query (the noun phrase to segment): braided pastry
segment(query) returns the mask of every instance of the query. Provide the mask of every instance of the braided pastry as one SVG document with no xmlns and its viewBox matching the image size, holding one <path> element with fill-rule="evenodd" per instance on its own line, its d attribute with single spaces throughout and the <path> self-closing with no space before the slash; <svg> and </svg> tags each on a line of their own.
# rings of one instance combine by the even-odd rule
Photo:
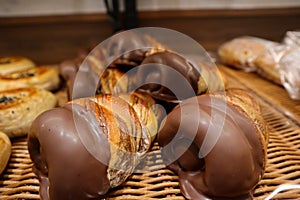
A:
<svg viewBox="0 0 300 200">
<path fill-rule="evenodd" d="M 68 103 L 63 107 L 57 108 L 47 111 L 36 118 L 32 125 L 28 138 L 28 147 L 31 158 L 34 164 L 33 169 L 40 181 L 40 194 L 43 200 L 52 199 L 87 199 L 104 198 L 108 192 L 110 188 L 115 187 L 123 183 L 129 175 L 130 175 L 149 149 L 152 141 L 155 137 L 158 124 L 156 115 L 158 112 L 153 106 L 154 101 L 145 95 L 135 93 L 131 95 L 127 94 L 121 95 L 119 97 L 107 94 L 105 95 L 98 95 L 94 97 L 77 99 Z"/>
<path fill-rule="evenodd" d="M 137 70 L 136 79 L 137 84 L 141 85 L 146 82 L 147 84 L 141 87 L 141 90 L 150 94 L 155 98 L 166 101 L 177 101 L 208 92 L 222 90 L 224 87 L 224 79 L 217 71 L 213 71 L 212 67 L 207 64 L 201 63 L 196 64 L 174 52 L 166 51 L 152 53 L 145 58 L 141 64 L 142 65 L 147 65 L 147 67 L 141 67 Z M 178 91 L 175 95 L 168 87 L 174 88 L 173 90 Z"/>
<path fill-rule="evenodd" d="M 261 116 L 259 105 L 256 102 L 247 92 L 239 89 L 228 90 L 225 97 L 222 93 L 207 95 L 203 95 L 185 100 L 171 111 L 163 122 L 158 135 L 158 142 L 162 147 L 163 157 L 169 168 L 179 175 L 181 189 L 186 198 L 191 199 L 246 199 L 251 198 L 252 191 L 255 186 L 263 176 L 266 163 L 266 147 L 268 132 L 265 124 Z"/>
<path fill-rule="evenodd" d="M 103 56 L 98 56 L 100 49 L 94 49 L 79 68 L 79 58 L 76 60 L 63 62 L 60 66 L 60 72 L 67 82 L 69 90 L 70 97 L 77 98 L 89 96 L 95 94 L 96 90 L 92 91 L 95 85 L 98 93 L 103 94 L 109 93 L 112 94 L 125 93 L 137 89 L 149 94 L 157 100 L 169 102 L 175 102 L 196 95 L 214 91 L 222 90 L 226 82 L 220 73 L 207 63 L 194 63 L 180 55 L 164 48 L 153 41 L 151 47 L 141 50 L 131 52 L 113 61 L 111 65 L 106 69 L 104 69 L 105 65 L 104 61 L 102 60 Z M 168 87 L 172 87 L 178 92 L 176 94 Z M 76 90 L 73 94 L 74 86 L 76 83 Z M 133 56 L 138 53 L 138 59 Z M 134 60 L 135 64 L 129 65 Z M 126 59 L 130 59 L 125 65 Z M 128 73 L 129 68 L 133 69 Z"/>
</svg>

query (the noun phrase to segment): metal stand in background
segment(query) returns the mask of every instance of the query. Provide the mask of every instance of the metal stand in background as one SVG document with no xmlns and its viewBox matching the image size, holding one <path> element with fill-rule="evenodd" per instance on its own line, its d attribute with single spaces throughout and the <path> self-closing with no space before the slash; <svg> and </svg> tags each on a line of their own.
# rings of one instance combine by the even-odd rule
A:
<svg viewBox="0 0 300 200">
<path fill-rule="evenodd" d="M 107 12 L 108 15 L 113 28 L 114 33 L 122 30 L 126 30 L 134 28 L 138 27 L 137 26 L 137 17 L 136 0 L 123 0 L 124 4 L 124 14 L 120 12 L 120 4 L 119 0 L 104 0 Z"/>
</svg>

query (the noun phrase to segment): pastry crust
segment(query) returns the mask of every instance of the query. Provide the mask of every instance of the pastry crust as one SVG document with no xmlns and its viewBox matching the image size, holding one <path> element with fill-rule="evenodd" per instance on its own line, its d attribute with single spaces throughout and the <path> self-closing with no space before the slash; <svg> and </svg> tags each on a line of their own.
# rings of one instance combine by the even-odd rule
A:
<svg viewBox="0 0 300 200">
<path fill-rule="evenodd" d="M 0 75 L 8 74 L 14 72 L 22 70 L 24 70 L 35 67 L 35 64 L 29 59 L 24 57 L 16 56 L 9 56 L 5 57 L 0 57 Z"/>
<path fill-rule="evenodd" d="M 277 65 L 277 63 L 273 57 L 269 52 L 267 52 L 263 54 L 257 57 L 257 58 L 255 61 L 255 63 L 257 67 L 257 73 L 261 76 L 271 81 L 280 85 L 281 85 L 280 73 L 279 72 Z"/>
<path fill-rule="evenodd" d="M 59 77 L 58 69 L 54 67 L 40 66 L 41 67 L 36 67 L 24 70 L 14 72 L 0 76 L 0 91 L 4 91 L 4 90 L 20 88 L 29 87 L 34 87 L 38 88 L 52 91 L 58 88 L 60 80 Z"/>
<path fill-rule="evenodd" d="M 40 113 L 56 106 L 57 100 L 55 96 L 50 92 L 45 90 L 34 88 L 20 88 L 18 89 L 8 90 L 0 92 L 0 130 L 4 131 L 9 137 L 14 137 L 26 135 L 32 122 Z"/>
<path fill-rule="evenodd" d="M 158 128 L 157 121 L 153 112 L 149 106 L 149 103 L 142 99 L 143 97 L 133 93 L 134 97 L 129 95 L 125 94 L 121 98 L 116 96 L 108 95 L 110 94 L 98 95 L 92 98 L 85 98 L 73 100 L 71 104 L 78 104 L 93 112 L 99 121 L 99 123 L 106 127 L 106 135 L 110 143 L 111 158 L 109 162 L 108 175 L 111 187 L 115 187 L 126 180 L 133 171 L 145 153 L 149 150 L 151 143 L 151 138 L 156 136 L 151 134 L 156 133 Z M 143 113 L 147 110 L 147 114 Z"/>
<path fill-rule="evenodd" d="M 9 137 L 4 133 L 0 131 L 0 175 L 3 172 L 9 160 L 11 153 L 11 143 Z"/>
</svg>

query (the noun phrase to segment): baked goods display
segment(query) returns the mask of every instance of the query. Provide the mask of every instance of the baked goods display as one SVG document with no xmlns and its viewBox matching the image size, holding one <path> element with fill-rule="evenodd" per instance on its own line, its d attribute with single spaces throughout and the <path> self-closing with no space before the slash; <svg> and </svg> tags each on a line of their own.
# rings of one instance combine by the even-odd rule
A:
<svg viewBox="0 0 300 200">
<path fill-rule="evenodd" d="M 261 116 L 259 106 L 251 96 L 245 91 L 238 89 L 229 90 L 224 94 L 220 93 L 216 94 L 202 95 L 185 100 L 171 111 L 164 120 L 158 134 L 158 143 L 163 146 L 162 155 L 169 168 L 178 174 L 182 191 L 187 199 L 246 199 L 250 198 L 253 189 L 263 176 L 266 164 L 266 151 L 268 132 L 265 124 Z"/>
<path fill-rule="evenodd" d="M 57 100 L 53 92 L 57 90 L 60 86 L 60 77 L 57 66 L 36 66 L 34 62 L 27 58 L 19 56 L 10 56 L 8 57 L 0 57 L 0 131 L 4 132 L 11 138 L 24 136 L 26 135 L 33 120 L 41 113 L 46 110 L 57 106 Z"/>
<path fill-rule="evenodd" d="M 0 91 L 2 91 L 12 89 L 28 87 L 34 87 L 51 91 L 56 90 L 59 86 L 60 80 L 59 76 L 58 69 L 54 67 L 40 66 L 38 67 L 34 67 L 29 69 L 21 70 L 5 74 L 6 75 L 0 75 Z"/>
<path fill-rule="evenodd" d="M 129 55 L 118 57 L 105 53 L 110 51 L 97 47 L 88 55 L 85 60 L 81 59 L 82 54 L 75 59 L 62 62 L 59 68 L 62 75 L 68 87 L 69 99 L 75 98 L 86 97 L 98 93 L 108 93 L 117 94 L 120 92 L 129 92 L 133 90 L 138 89 L 151 95 L 153 98 L 168 102 L 175 102 L 188 97 L 205 93 L 224 89 L 224 79 L 220 73 L 214 67 L 204 63 L 194 63 L 190 60 L 156 42 L 152 41 L 149 46 L 143 50 L 131 51 Z M 134 40 L 132 43 L 138 43 L 141 39 L 140 37 L 138 41 Z M 104 57 L 112 60 L 108 61 L 102 60 Z M 113 78 L 115 81 L 108 81 L 107 78 Z M 117 55 L 125 49 L 117 51 Z M 111 57 L 117 59 L 113 61 Z M 76 88 L 74 91 L 74 84 Z"/>
<path fill-rule="evenodd" d="M 9 160 L 11 153 L 11 143 L 9 137 L 4 133 L 0 131 L 0 175 L 3 172 Z"/>
<path fill-rule="evenodd" d="M 17 88 L 19 89 L 6 90 L 0 92 L 0 130 L 6 133 L 9 137 L 13 137 L 22 136 L 26 135 L 33 120 L 42 112 L 48 109 L 52 108 L 56 106 L 57 100 L 55 96 L 50 92 L 45 90 L 34 88 Z"/>
<path fill-rule="evenodd" d="M 133 40 L 124 37 L 116 37 L 100 48 L 82 50 L 75 59 L 62 62 L 58 68 L 36 67 L 2 74 L 0 78 L 0 113 L 0 128 L 11 138 L 28 134 L 27 139 L 28 151 L 33 164 L 32 170 L 39 180 L 39 194 L 42 199 L 99 199 L 108 198 L 109 193 L 126 182 L 146 156 L 155 142 L 159 143 L 165 164 L 179 176 L 180 189 L 187 199 L 213 198 L 230 199 L 246 199 L 252 196 L 252 191 L 264 174 L 266 163 L 266 146 L 268 139 L 268 131 L 261 115 L 259 106 L 253 97 L 244 90 L 234 89 L 223 91 L 226 81 L 220 72 L 208 63 L 198 63 L 160 44 L 151 37 L 138 35 L 133 32 L 127 32 Z M 60 86 L 59 74 L 64 81 L 62 85 L 67 86 L 69 101 L 58 108 L 57 100 L 51 91 L 56 90 Z M 207 132 L 217 133 L 220 127 L 220 136 L 209 152 L 202 151 L 203 140 Z M 194 122 L 199 122 L 194 133 L 192 127 Z M 181 133 L 176 135 L 180 126 Z M 167 146 L 170 141 L 175 145 Z M 175 159 L 172 155 L 180 156 Z M 144 49 L 139 48 L 143 44 Z M 128 52 L 127 47 L 132 48 Z"/>
<path fill-rule="evenodd" d="M 70 102 L 63 107 L 57 108 L 47 111 L 38 117 L 33 123 L 28 138 L 28 147 L 31 158 L 34 164 L 33 171 L 38 175 L 40 182 L 40 192 L 42 199 L 85 199 L 104 198 L 109 189 L 117 186 L 123 183 L 133 171 L 138 164 L 149 149 L 157 131 L 158 123 L 155 115 L 156 111 L 152 110 L 152 101 L 148 101 L 150 97 L 139 94 L 125 94 L 118 97 L 106 94 L 88 98 L 77 99 Z M 68 167 L 68 172 L 64 171 Z"/>
<path fill-rule="evenodd" d="M 24 57 L 18 56 L 7 56 L 5 57 L 0 57 L 0 75 L 3 75 L 18 71 L 23 70 L 29 69 L 30 68 L 35 67 L 35 63 L 29 59 Z"/>
</svg>

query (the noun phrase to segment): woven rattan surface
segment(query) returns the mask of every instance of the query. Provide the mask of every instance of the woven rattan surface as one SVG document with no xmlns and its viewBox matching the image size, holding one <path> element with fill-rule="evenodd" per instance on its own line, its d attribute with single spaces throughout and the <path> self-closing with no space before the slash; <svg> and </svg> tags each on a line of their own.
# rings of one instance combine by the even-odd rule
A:
<svg viewBox="0 0 300 200">
<path fill-rule="evenodd" d="M 248 77 L 227 69 L 222 69 L 228 77 L 229 86 L 247 88 L 253 91 L 262 105 L 263 115 L 269 127 L 270 133 L 270 137 L 268 147 L 268 161 L 266 171 L 263 178 L 255 189 L 254 195 L 255 199 L 264 199 L 279 186 L 286 183 L 296 184 L 300 184 L 300 129 L 297 117 L 297 107 L 294 113 L 292 107 L 298 102 L 293 102 L 288 111 L 295 115 L 287 115 L 283 108 L 288 108 L 290 100 L 287 100 L 288 96 L 284 95 L 279 98 L 276 93 L 268 98 L 263 93 L 265 89 L 265 85 L 272 89 L 273 86 L 256 76 L 254 77 L 250 76 L 248 81 Z M 154 144 L 151 152 L 135 173 L 122 185 L 114 189 L 110 193 L 110 199 L 147 199 L 151 200 L 162 199 L 180 200 L 184 198 L 180 191 L 178 177 L 166 168 L 161 158 L 161 154 L 157 144 Z M 0 177 L 0 199 L 39 199 L 38 191 L 39 184 L 37 179 L 31 170 L 32 164 L 27 151 L 26 137 L 12 140 L 13 147 L 9 165 Z M 275 199 L 300 199 L 300 190 L 285 190 L 277 195 Z M 279 106 L 273 107 L 279 102 L 283 101 L 286 103 Z M 260 85 L 255 86 L 255 84 L 264 84 Z M 271 95 L 272 91 L 267 94 Z"/>
<path fill-rule="evenodd" d="M 260 77 L 255 73 L 249 73 L 239 70 L 235 70 L 224 66 L 220 66 L 223 72 L 237 80 L 242 86 L 247 88 L 253 91 L 262 98 L 274 107 L 284 114 L 289 117 L 297 123 L 300 123 L 300 100 L 292 100 L 284 88 L 278 85 L 272 83 Z"/>
</svg>

